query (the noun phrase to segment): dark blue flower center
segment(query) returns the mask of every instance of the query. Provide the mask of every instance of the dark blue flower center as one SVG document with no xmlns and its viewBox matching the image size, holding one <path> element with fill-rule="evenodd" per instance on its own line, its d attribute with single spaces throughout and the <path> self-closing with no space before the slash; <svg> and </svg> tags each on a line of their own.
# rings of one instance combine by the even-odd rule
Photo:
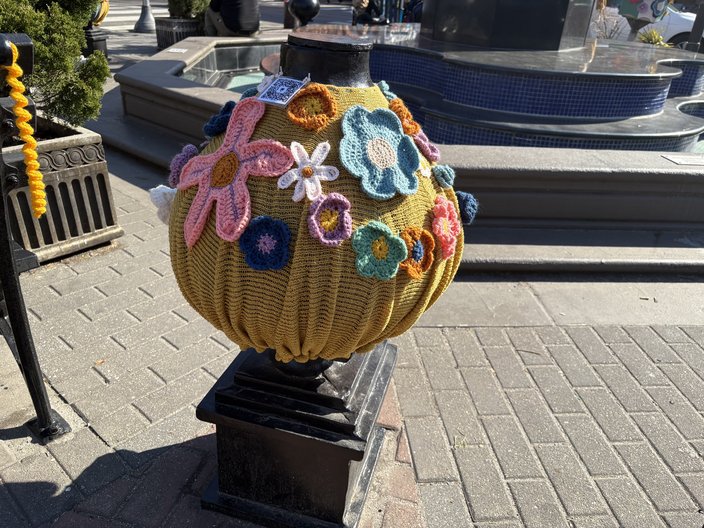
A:
<svg viewBox="0 0 704 528">
<path fill-rule="evenodd" d="M 413 245 L 411 252 L 411 258 L 417 262 L 419 262 L 423 259 L 424 253 L 424 248 L 420 240 L 417 240 Z"/>
</svg>

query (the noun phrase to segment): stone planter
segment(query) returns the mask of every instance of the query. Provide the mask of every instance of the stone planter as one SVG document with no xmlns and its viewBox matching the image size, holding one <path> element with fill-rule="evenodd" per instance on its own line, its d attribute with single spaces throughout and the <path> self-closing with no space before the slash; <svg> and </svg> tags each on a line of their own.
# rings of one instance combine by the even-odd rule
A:
<svg viewBox="0 0 704 528">
<path fill-rule="evenodd" d="M 203 35 L 199 19 L 160 18 L 155 18 L 155 24 L 158 50 L 164 49 L 188 37 Z"/>
<path fill-rule="evenodd" d="M 107 164 L 100 135 L 80 127 L 68 128 L 38 117 L 39 136 L 50 136 L 55 138 L 37 141 L 40 169 L 44 177 L 48 204 L 46 214 L 40 219 L 35 219 L 31 213 L 29 190 L 25 174 L 21 146 L 4 147 L 2 151 L 5 162 L 20 169 L 20 185 L 9 193 L 9 215 L 13 238 L 25 249 L 35 253 L 40 262 L 71 254 L 111 240 L 122 235 L 123 231 L 118 224 L 112 196 Z"/>
</svg>

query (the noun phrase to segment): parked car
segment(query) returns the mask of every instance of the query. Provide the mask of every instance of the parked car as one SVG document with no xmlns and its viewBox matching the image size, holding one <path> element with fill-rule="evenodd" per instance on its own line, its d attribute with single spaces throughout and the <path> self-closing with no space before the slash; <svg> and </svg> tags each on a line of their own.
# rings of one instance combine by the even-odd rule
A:
<svg viewBox="0 0 704 528">
<path fill-rule="evenodd" d="M 666 13 L 662 19 L 643 28 L 644 30 L 655 29 L 663 36 L 663 40 L 677 47 L 683 47 L 687 43 L 696 17 L 695 13 L 685 12 L 672 5 L 668 5 Z M 602 15 L 595 13 L 592 19 L 591 33 L 593 37 L 604 39 L 627 40 L 631 30 L 626 18 L 620 15 L 616 7 L 606 7 Z"/>
</svg>

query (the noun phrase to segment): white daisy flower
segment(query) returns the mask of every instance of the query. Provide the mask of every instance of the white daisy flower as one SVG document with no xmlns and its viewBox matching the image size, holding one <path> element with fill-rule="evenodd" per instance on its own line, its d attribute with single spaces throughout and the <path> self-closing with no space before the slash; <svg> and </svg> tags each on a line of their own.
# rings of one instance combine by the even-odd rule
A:
<svg viewBox="0 0 704 528">
<path fill-rule="evenodd" d="M 277 184 L 279 189 L 286 189 L 295 181 L 296 185 L 292 199 L 297 202 L 302 200 L 306 196 L 311 202 L 322 195 L 321 181 L 334 181 L 339 175 L 339 170 L 333 166 L 321 165 L 330 151 L 330 144 L 325 142 L 318 144 L 310 157 L 302 145 L 294 141 L 290 148 L 298 167 L 288 171 L 279 178 Z"/>
</svg>

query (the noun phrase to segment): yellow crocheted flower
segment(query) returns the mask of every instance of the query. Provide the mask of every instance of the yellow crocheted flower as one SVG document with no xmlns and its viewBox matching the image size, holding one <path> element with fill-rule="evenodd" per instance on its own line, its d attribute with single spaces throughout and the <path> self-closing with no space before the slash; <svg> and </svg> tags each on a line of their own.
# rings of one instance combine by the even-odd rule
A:
<svg viewBox="0 0 704 528">
<path fill-rule="evenodd" d="M 399 267 L 406 270 L 409 276 L 413 279 L 420 279 L 425 272 L 432 266 L 434 259 L 434 254 L 435 244 L 432 234 L 428 231 L 419 227 L 410 226 L 403 230 L 400 234 L 401 239 L 406 243 L 408 258 L 400 263 Z"/>
<path fill-rule="evenodd" d="M 414 120 L 412 115 L 404 103 L 399 97 L 390 101 L 389 107 L 397 116 L 400 120 L 405 134 L 412 136 L 418 134 L 421 130 L 420 125 Z"/>
<path fill-rule="evenodd" d="M 337 105 L 333 97 L 328 88 L 320 84 L 312 83 L 299 92 L 299 93 L 288 106 L 287 113 L 290 120 L 294 123 L 306 129 L 310 130 L 317 131 L 325 127 L 337 114 Z"/>
</svg>

